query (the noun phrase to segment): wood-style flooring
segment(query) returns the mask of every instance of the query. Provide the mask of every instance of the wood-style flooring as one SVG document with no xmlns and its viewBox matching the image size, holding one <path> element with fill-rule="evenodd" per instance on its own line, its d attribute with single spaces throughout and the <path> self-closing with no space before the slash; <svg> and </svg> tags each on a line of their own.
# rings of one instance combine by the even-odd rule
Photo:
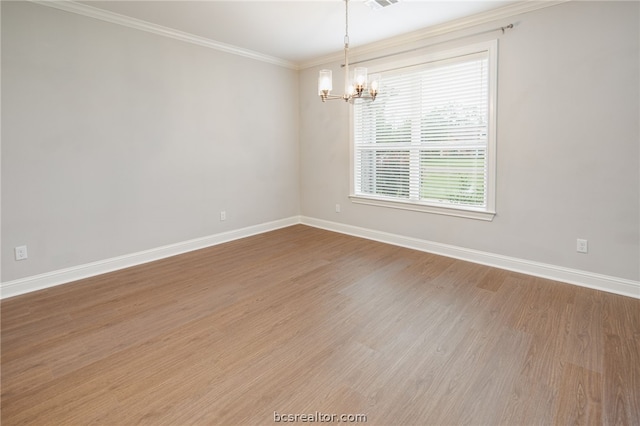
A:
<svg viewBox="0 0 640 426">
<path fill-rule="evenodd" d="M 295 414 L 313 414 L 317 424 L 333 415 L 365 415 L 358 420 L 377 425 L 567 425 L 571 424 L 640 425 L 640 300 L 542 279 L 299 225 L 5 300 L 1 304 L 1 425 L 192 425 L 277 424 L 278 417 L 295 421 Z"/>
</svg>

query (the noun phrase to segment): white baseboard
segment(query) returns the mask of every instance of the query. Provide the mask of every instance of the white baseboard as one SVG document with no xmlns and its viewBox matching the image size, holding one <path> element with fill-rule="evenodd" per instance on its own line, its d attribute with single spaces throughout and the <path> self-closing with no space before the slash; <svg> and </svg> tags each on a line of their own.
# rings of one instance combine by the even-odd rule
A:
<svg viewBox="0 0 640 426">
<path fill-rule="evenodd" d="M 199 238 L 126 255 L 121 256 L 32 276 L 1 283 L 0 288 L 0 299 L 3 299 L 102 274 L 173 256 L 187 252 L 204 248 L 301 223 L 298 216 L 292 217 Z"/>
<path fill-rule="evenodd" d="M 640 299 L 640 282 L 516 258 L 424 240 L 308 217 L 292 217 L 239 229 L 104 260 L 6 282 L 0 284 L 0 299 L 7 298 L 114 271 L 235 240 L 297 224 L 301 224 L 363 238 L 454 258 L 585 287 Z"/>
<path fill-rule="evenodd" d="M 302 216 L 300 223 L 310 226 L 399 246 L 436 254 L 539 277 L 640 299 L 640 281 L 636 281 L 547 264 L 480 251 L 383 232 L 309 217 Z"/>
</svg>

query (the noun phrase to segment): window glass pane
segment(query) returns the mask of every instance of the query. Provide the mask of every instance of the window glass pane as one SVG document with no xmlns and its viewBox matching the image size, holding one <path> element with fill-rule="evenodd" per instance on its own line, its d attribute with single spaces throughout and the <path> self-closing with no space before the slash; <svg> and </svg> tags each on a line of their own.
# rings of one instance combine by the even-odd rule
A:
<svg viewBox="0 0 640 426">
<path fill-rule="evenodd" d="M 374 102 L 355 102 L 354 113 L 355 193 L 431 205 L 485 209 L 487 205 L 488 172 L 489 86 L 489 51 L 477 51 L 471 55 L 390 72 L 383 75 L 380 93 Z"/>
<path fill-rule="evenodd" d="M 446 150 L 430 150 L 421 152 L 420 161 L 421 166 L 420 173 L 420 200 L 484 207 L 485 203 L 485 162 L 486 158 L 484 149 L 458 149 Z"/>
<path fill-rule="evenodd" d="M 361 170 L 357 184 L 360 192 L 375 195 L 390 196 L 400 198 L 409 198 L 409 181 L 410 177 L 409 168 L 409 151 L 379 150 L 365 150 L 359 153 L 359 161 L 361 165 Z"/>
</svg>

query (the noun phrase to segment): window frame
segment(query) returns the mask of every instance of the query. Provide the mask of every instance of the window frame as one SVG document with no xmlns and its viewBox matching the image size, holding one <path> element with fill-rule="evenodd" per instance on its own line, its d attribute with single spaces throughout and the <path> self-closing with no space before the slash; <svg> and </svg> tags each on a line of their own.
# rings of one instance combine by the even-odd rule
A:
<svg viewBox="0 0 640 426">
<path fill-rule="evenodd" d="M 370 194 L 357 194 L 355 186 L 356 178 L 355 131 L 354 106 L 350 107 L 349 131 L 350 161 L 350 193 L 349 197 L 353 203 L 453 216 L 490 221 L 496 216 L 495 204 L 496 200 L 496 124 L 497 120 L 496 113 L 497 92 L 498 40 L 494 39 L 452 49 L 444 50 L 404 59 L 386 62 L 370 68 L 370 72 L 381 73 L 384 81 L 384 73 L 403 68 L 418 66 L 430 63 L 443 62 L 464 56 L 475 55 L 486 52 L 488 56 L 488 99 L 487 144 L 486 156 L 487 160 L 486 207 L 480 207 L 456 205 L 442 205 L 430 202 L 387 198 Z"/>
</svg>

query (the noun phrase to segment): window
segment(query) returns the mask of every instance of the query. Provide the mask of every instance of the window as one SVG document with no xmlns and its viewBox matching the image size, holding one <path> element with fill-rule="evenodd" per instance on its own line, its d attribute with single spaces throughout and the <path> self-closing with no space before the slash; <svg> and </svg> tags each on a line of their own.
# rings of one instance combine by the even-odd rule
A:
<svg viewBox="0 0 640 426">
<path fill-rule="evenodd" d="M 351 198 L 355 202 L 491 220 L 495 214 L 495 122 L 496 60 L 497 41 L 493 41 L 403 63 L 391 64 L 391 70 L 382 71 L 382 85 L 377 99 L 373 102 L 357 100 L 353 109 L 353 177 Z"/>
</svg>

